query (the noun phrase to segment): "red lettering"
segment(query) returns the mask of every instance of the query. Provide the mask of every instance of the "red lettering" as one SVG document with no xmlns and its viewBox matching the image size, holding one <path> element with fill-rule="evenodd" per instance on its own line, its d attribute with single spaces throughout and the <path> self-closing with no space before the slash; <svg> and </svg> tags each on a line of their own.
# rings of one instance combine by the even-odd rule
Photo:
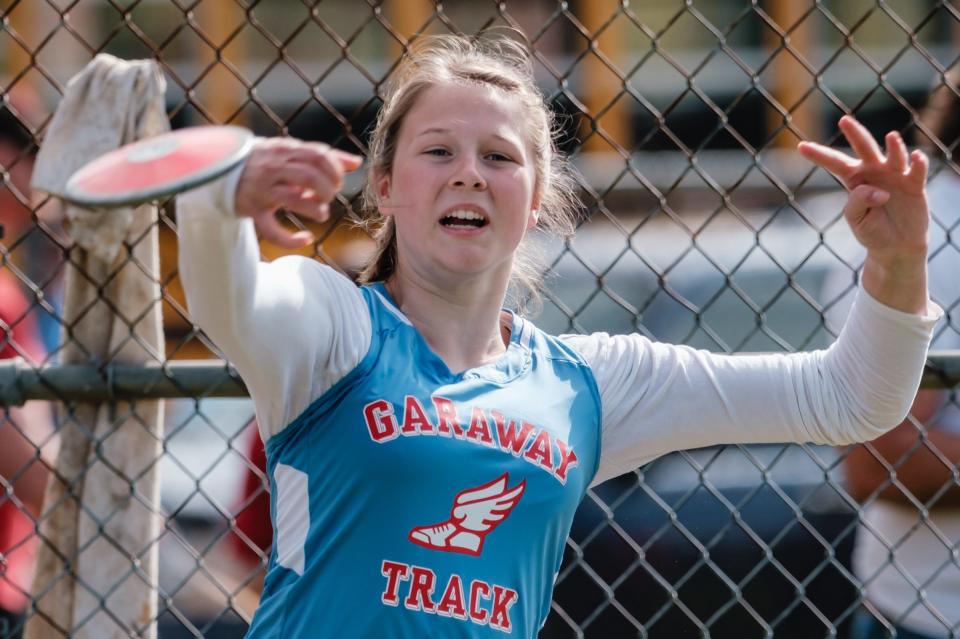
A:
<svg viewBox="0 0 960 639">
<path fill-rule="evenodd" d="M 380 399 L 369 403 L 364 407 L 363 411 L 367 427 L 372 440 L 378 443 L 382 443 L 393 439 L 398 436 L 396 419 L 394 417 L 392 405 L 387 401 Z"/>
<path fill-rule="evenodd" d="M 462 428 L 459 422 L 455 405 L 452 401 L 446 398 L 435 396 L 433 401 L 437 411 L 438 419 L 437 429 L 439 433 L 448 437 L 454 435 L 458 438 L 463 438 L 463 433 Z"/>
<path fill-rule="evenodd" d="M 381 573 L 387 578 L 387 586 L 381 597 L 382 602 L 388 605 L 397 606 L 399 601 L 398 593 L 399 581 L 408 579 L 409 566 L 405 564 L 384 560 L 382 563 Z"/>
<path fill-rule="evenodd" d="M 561 462 L 555 474 L 561 483 L 565 484 L 568 470 L 578 466 L 578 459 L 572 448 L 567 446 L 566 443 L 559 439 L 556 439 L 561 458 Z"/>
<path fill-rule="evenodd" d="M 481 598 L 489 598 L 490 592 L 490 586 L 486 582 L 479 580 L 475 580 L 471 583 L 470 592 L 470 609 L 469 614 L 472 621 L 480 625 L 486 624 L 489 615 L 488 611 L 479 607 Z"/>
<path fill-rule="evenodd" d="M 377 443 L 384 443 L 395 439 L 401 435 L 408 436 L 439 434 L 476 443 L 521 457 L 552 474 L 560 483 L 565 484 L 570 470 L 579 466 L 579 459 L 571 446 L 553 437 L 550 433 L 524 420 L 508 420 L 501 412 L 494 410 L 488 412 L 478 406 L 472 406 L 469 424 L 465 431 L 459 419 L 456 403 L 446 397 L 438 396 L 431 397 L 437 416 L 437 421 L 433 422 L 421 401 L 415 396 L 407 395 L 404 399 L 403 420 L 398 421 L 399 416 L 396 412 L 399 407 L 384 399 L 377 399 L 363 407 L 364 420 L 371 439 Z M 495 426 L 497 441 L 493 441 Z"/>
<path fill-rule="evenodd" d="M 450 616 L 460 619 L 466 619 L 466 613 L 462 580 L 457 574 L 452 574 L 445 589 L 440 602 L 437 607 L 437 615 Z"/>
<path fill-rule="evenodd" d="M 405 404 L 403 421 L 401 432 L 405 435 L 409 435 L 418 433 L 433 433 L 433 424 L 430 422 L 422 405 L 416 397 L 407 395 L 405 398 Z"/>
<path fill-rule="evenodd" d="M 505 452 L 510 451 L 514 456 L 519 456 L 521 451 L 533 429 L 533 425 L 524 421 L 519 431 L 517 428 L 516 423 L 513 419 L 507 424 L 504 416 L 497 411 L 490 411 L 495 422 L 500 448 Z"/>
<path fill-rule="evenodd" d="M 382 560 L 381 574 L 386 578 L 386 587 L 381 597 L 383 604 L 397 606 L 400 600 L 398 592 L 402 581 L 408 581 L 408 593 L 403 602 L 408 609 L 471 622 L 480 625 L 488 625 L 493 629 L 508 633 L 512 632 L 511 610 L 518 601 L 520 596 L 516 590 L 477 579 L 470 582 L 469 593 L 465 591 L 462 577 L 455 573 L 450 575 L 438 604 L 432 599 L 437 581 L 437 574 L 429 568 L 386 560 Z M 484 600 L 492 602 L 486 605 Z"/>
<path fill-rule="evenodd" d="M 491 627 L 507 632 L 511 631 L 512 627 L 509 615 L 509 610 L 518 598 L 517 591 L 497 585 L 493 586 L 493 597 L 492 610 L 489 623 Z"/>
<path fill-rule="evenodd" d="M 470 425 L 466 433 L 466 438 L 485 444 L 489 446 L 493 446 L 493 441 L 489 421 L 481 408 L 474 406 L 472 410 Z"/>
<path fill-rule="evenodd" d="M 551 472 L 553 471 L 552 450 L 550 436 L 547 431 L 541 430 L 536 437 L 524 455 L 524 457 L 545 469 Z"/>
<path fill-rule="evenodd" d="M 426 612 L 434 612 L 437 608 L 431 598 L 435 588 L 435 573 L 430 569 L 417 566 L 412 566 L 412 573 L 409 593 L 404 603 L 407 608 L 413 610 L 422 610 Z"/>
</svg>

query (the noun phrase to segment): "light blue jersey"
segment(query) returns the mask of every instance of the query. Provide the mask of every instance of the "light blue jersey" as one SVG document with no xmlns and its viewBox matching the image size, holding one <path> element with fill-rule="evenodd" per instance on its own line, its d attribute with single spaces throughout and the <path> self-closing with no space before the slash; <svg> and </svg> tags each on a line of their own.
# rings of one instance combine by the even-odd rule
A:
<svg viewBox="0 0 960 639">
<path fill-rule="evenodd" d="M 275 536 L 261 602 L 247 637 L 255 638 L 356 637 L 535 637 L 549 613 L 552 589 L 574 513 L 598 467 L 601 409 L 598 391 L 590 368 L 575 351 L 515 315 L 508 350 L 496 363 L 453 375 L 378 284 L 362 289 L 373 323 L 370 349 L 357 366 L 266 444 Z"/>
</svg>

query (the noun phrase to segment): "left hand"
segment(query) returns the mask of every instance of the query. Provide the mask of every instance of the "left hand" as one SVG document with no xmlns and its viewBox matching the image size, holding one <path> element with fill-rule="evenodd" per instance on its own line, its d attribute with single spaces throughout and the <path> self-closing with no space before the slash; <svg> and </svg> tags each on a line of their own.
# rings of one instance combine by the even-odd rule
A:
<svg viewBox="0 0 960 639">
<path fill-rule="evenodd" d="M 929 217 L 925 188 L 929 161 L 919 149 L 909 153 L 899 132 L 888 132 L 885 138 L 886 157 L 867 129 L 850 115 L 839 120 L 839 126 L 857 157 L 852 157 L 840 151 L 813 142 L 801 142 L 797 148 L 803 156 L 837 177 L 850 192 L 843 213 L 857 240 L 866 248 L 869 258 L 887 267 L 895 268 L 899 264 L 926 261 Z"/>
</svg>

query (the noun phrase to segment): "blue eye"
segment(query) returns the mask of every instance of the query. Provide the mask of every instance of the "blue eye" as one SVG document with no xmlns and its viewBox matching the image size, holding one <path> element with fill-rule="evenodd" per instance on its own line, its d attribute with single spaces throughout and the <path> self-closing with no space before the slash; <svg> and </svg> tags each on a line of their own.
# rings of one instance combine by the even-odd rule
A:
<svg viewBox="0 0 960 639">
<path fill-rule="evenodd" d="M 486 156 L 494 161 L 501 162 L 505 161 L 507 162 L 512 161 L 510 157 L 500 153 L 491 153 Z"/>
<path fill-rule="evenodd" d="M 449 151 L 445 149 L 441 148 L 428 149 L 425 153 L 429 155 L 433 155 L 441 157 L 449 155 Z"/>
</svg>

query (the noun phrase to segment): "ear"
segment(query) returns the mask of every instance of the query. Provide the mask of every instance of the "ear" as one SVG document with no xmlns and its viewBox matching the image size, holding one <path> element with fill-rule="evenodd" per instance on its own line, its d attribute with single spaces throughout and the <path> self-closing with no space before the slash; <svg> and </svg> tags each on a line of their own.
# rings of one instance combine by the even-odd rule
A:
<svg viewBox="0 0 960 639">
<path fill-rule="evenodd" d="M 385 206 L 380 206 L 380 211 L 381 215 L 392 215 L 391 208 L 389 204 L 391 189 L 391 177 L 389 173 L 379 173 L 374 177 L 375 189 L 378 199 L 378 203 Z"/>
<path fill-rule="evenodd" d="M 526 230 L 531 230 L 536 227 L 539 220 L 539 211 L 541 203 L 539 189 L 534 195 L 531 206 L 531 210 L 527 222 Z"/>
<path fill-rule="evenodd" d="M 526 230 L 529 231 L 535 228 L 538 222 L 539 218 L 539 209 L 532 209 L 529 215 L 526 227 Z"/>
</svg>

